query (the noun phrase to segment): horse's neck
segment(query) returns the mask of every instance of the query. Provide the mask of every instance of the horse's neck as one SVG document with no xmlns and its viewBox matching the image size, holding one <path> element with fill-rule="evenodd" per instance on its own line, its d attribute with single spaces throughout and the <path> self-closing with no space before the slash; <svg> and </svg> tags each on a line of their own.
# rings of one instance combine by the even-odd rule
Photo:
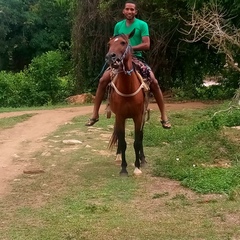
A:
<svg viewBox="0 0 240 240">
<path fill-rule="evenodd" d="M 128 57 L 130 58 L 124 60 L 123 63 L 124 67 L 123 65 L 123 69 L 127 72 L 128 72 L 133 70 L 133 66 L 132 57 Z"/>
<path fill-rule="evenodd" d="M 132 61 L 132 57 L 130 57 L 130 58 L 124 61 L 123 62 L 122 71 L 118 72 L 118 73 L 114 82 L 119 90 L 127 94 L 135 92 L 138 88 L 139 88 L 140 84 L 138 77 L 134 69 L 134 67 Z"/>
</svg>

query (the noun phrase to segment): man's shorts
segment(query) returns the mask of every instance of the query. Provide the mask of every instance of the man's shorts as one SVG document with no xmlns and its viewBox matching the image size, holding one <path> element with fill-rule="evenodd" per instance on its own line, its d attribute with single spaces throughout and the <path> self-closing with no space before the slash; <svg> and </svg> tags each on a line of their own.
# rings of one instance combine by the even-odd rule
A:
<svg viewBox="0 0 240 240">
<path fill-rule="evenodd" d="M 150 84 L 151 82 L 150 74 L 151 70 L 151 69 L 149 65 L 147 65 L 145 61 L 141 58 L 133 57 L 133 63 L 136 70 L 140 73 L 143 78 L 144 79 L 148 81 Z"/>
</svg>

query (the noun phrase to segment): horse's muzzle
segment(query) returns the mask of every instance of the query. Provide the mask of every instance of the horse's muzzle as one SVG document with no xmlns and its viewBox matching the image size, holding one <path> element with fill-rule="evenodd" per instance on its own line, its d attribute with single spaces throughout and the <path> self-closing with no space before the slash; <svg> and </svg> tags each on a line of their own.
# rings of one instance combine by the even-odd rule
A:
<svg viewBox="0 0 240 240">
<path fill-rule="evenodd" d="M 106 53 L 105 60 L 109 65 L 115 66 L 113 67 L 118 67 L 120 65 L 121 61 L 115 53 L 108 53 L 107 55 Z"/>
</svg>

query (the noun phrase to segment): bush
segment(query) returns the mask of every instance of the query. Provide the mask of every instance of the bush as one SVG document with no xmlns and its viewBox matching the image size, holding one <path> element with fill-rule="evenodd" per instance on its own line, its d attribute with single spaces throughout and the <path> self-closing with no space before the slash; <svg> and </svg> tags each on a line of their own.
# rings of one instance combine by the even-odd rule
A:
<svg viewBox="0 0 240 240">
<path fill-rule="evenodd" d="M 35 92 L 34 101 L 36 105 L 55 104 L 63 101 L 70 94 L 73 89 L 73 85 L 70 77 L 68 76 L 70 67 L 69 61 L 66 59 L 67 57 L 63 52 L 57 51 L 50 51 L 34 59 L 30 65 L 28 70 L 28 74 L 31 80 L 35 86 Z"/>
<path fill-rule="evenodd" d="M 23 72 L 17 73 L 8 73 L 4 71 L 0 72 L 0 99 L 1 107 L 12 107 L 29 106 L 31 105 L 29 101 L 29 95 L 32 91 L 29 83 L 27 75 Z"/>
<path fill-rule="evenodd" d="M 203 86 L 196 88 L 196 95 L 195 95 L 197 99 L 210 100 L 223 100 L 230 99 L 234 96 L 234 92 L 237 90 L 233 88 L 229 88 L 224 85 L 214 85 L 207 87 Z"/>
<path fill-rule="evenodd" d="M 0 107 L 12 107 L 35 106 L 40 106 L 50 104 L 55 104 L 63 102 L 68 96 L 72 94 L 74 88 L 73 79 L 70 74 L 71 66 L 66 54 L 64 52 L 56 51 L 55 52 L 51 51 L 33 59 L 28 69 L 18 73 L 5 72 L 5 71 L 0 72 Z"/>
</svg>

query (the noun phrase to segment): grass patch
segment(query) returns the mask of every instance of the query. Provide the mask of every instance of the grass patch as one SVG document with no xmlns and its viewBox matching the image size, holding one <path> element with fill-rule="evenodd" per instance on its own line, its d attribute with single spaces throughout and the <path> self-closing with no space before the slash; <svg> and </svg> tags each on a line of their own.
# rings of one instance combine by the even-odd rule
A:
<svg viewBox="0 0 240 240">
<path fill-rule="evenodd" d="M 36 175 L 20 175 L 17 180 L 12 182 L 13 189 L 10 195 L 0 199 L 0 235 L 2 239 L 9 240 L 81 240 L 121 240 L 130 239 L 143 240 L 147 239 L 154 240 L 161 236 L 161 240 L 183 240 L 204 239 L 208 240 L 229 239 L 239 239 L 240 235 L 239 230 L 239 197 L 240 189 L 237 185 L 239 168 L 237 145 L 238 134 L 230 129 L 221 127 L 215 128 L 213 124 L 206 124 L 217 109 L 202 110 L 171 112 L 170 115 L 173 126 L 172 130 L 163 130 L 159 123 L 157 112 L 152 114 L 150 122 L 145 127 L 144 143 L 149 167 L 143 170 L 144 175 L 138 178 L 132 177 L 134 156 L 132 144 L 133 140 L 133 124 L 129 121 L 127 125 L 127 156 L 129 177 L 125 178 L 119 177 L 120 166 L 114 165 L 115 152 L 107 150 L 108 141 L 112 132 L 114 118 L 107 119 L 103 116 L 94 128 L 88 128 L 84 126 L 89 116 L 77 117 L 72 122 L 61 127 L 46 139 L 46 145 L 44 149 L 36 153 L 31 163 L 35 162 L 44 169 L 44 173 Z M 225 194 L 206 198 L 189 190 L 179 189 L 169 181 L 165 187 L 160 177 L 151 177 L 151 172 L 158 176 L 167 176 L 179 180 L 183 185 L 202 193 L 220 192 Z M 67 139 L 75 139 L 83 142 L 78 145 L 67 145 L 62 142 Z M 224 196 L 229 192 L 229 198 Z"/>
<path fill-rule="evenodd" d="M 158 148 L 160 155 L 154 157 L 154 172 L 156 176 L 160 176 L 169 177 L 181 181 L 182 184 L 200 193 L 229 193 L 239 186 L 240 178 L 240 164 L 239 141 L 233 141 L 233 138 L 227 137 L 227 132 L 232 131 L 225 126 L 230 127 L 240 125 L 240 109 L 227 113 L 223 113 L 214 115 L 215 112 L 220 110 L 226 106 L 221 104 L 221 107 L 215 107 L 203 110 L 185 111 L 174 113 L 171 116 L 174 126 L 170 131 L 164 131 L 160 126 L 156 125 L 154 121 L 146 125 L 144 139 L 145 145 L 154 148 Z M 236 138 L 238 133 L 236 132 Z"/>
<path fill-rule="evenodd" d="M 14 112 L 27 111 L 44 110 L 48 110 L 64 108 L 70 108 L 83 106 L 87 106 L 91 105 L 90 103 L 78 104 L 71 105 L 67 103 L 65 104 L 49 105 L 42 106 L 36 107 L 26 107 L 12 108 L 8 108 L 0 107 L 0 113 L 9 112 Z"/>
<path fill-rule="evenodd" d="M 0 129 L 3 129 L 10 128 L 17 124 L 18 123 L 23 122 L 27 120 L 36 114 L 23 114 L 23 115 L 12 117 L 0 118 Z"/>
</svg>

